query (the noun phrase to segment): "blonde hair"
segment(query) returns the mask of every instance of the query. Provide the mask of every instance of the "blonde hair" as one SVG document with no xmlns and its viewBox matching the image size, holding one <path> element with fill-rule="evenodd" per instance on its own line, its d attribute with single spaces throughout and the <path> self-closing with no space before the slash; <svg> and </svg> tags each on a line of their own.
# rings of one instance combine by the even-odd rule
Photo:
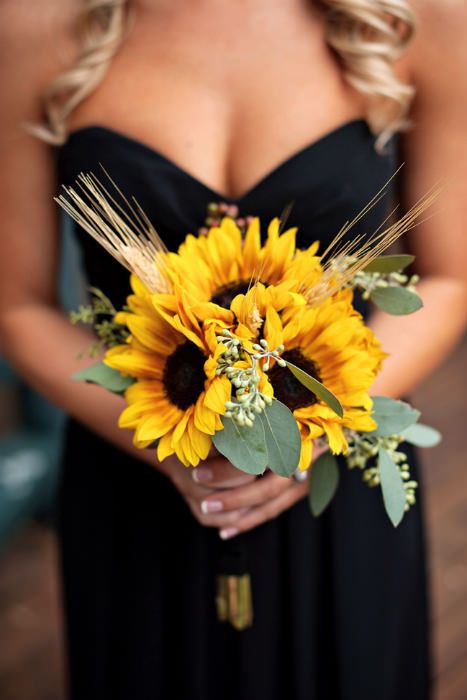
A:
<svg viewBox="0 0 467 700">
<path fill-rule="evenodd" d="M 407 128 L 410 105 L 414 94 L 414 87 L 404 83 L 395 75 L 394 62 L 404 52 L 414 33 L 416 21 L 407 0 L 320 0 L 316 3 L 322 11 L 326 24 L 326 40 L 339 58 L 344 77 L 349 84 L 368 98 L 367 120 L 373 132 L 378 136 L 377 143 L 380 147 L 395 133 Z M 84 0 L 85 4 L 79 23 L 80 52 L 75 64 L 55 78 L 43 95 L 44 124 L 33 128 L 35 134 L 50 143 L 58 145 L 65 142 L 67 137 L 67 119 L 76 106 L 94 91 L 102 80 L 125 36 L 130 0 Z"/>
</svg>

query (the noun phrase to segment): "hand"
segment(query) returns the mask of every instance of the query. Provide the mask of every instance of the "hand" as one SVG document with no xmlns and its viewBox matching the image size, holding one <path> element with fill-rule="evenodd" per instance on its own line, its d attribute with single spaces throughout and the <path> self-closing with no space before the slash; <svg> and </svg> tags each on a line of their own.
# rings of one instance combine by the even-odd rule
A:
<svg viewBox="0 0 467 700">
<path fill-rule="evenodd" d="M 215 497 L 211 502 L 210 508 L 203 504 L 208 502 L 209 497 L 216 493 L 217 489 L 227 490 L 233 488 L 239 488 L 255 481 L 256 477 L 242 472 L 231 465 L 223 456 L 213 450 L 213 454 L 196 468 L 186 467 L 174 456 L 166 458 L 158 468 L 169 477 L 189 506 L 192 513 L 199 523 L 207 527 L 225 528 L 235 522 L 247 509 L 241 506 L 237 509 L 231 509 L 227 512 L 216 512 Z"/>
<path fill-rule="evenodd" d="M 235 515 L 227 525 L 220 525 L 220 538 L 229 539 L 241 533 L 252 529 L 276 517 L 306 496 L 308 492 L 308 475 L 301 482 L 291 478 L 281 477 L 268 470 L 264 475 L 241 485 L 231 484 L 227 490 L 213 480 L 209 485 L 213 488 L 221 490 L 205 495 L 201 505 L 202 510 L 207 513 L 211 512 L 222 513 L 226 516 Z M 314 450 L 314 459 L 318 457 L 328 448 L 315 445 Z"/>
</svg>

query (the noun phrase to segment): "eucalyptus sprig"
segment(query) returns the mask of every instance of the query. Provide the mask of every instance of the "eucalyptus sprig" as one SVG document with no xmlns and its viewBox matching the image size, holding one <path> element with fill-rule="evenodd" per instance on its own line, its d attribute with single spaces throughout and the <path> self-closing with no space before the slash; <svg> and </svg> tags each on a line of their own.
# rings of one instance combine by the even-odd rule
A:
<svg viewBox="0 0 467 700">
<path fill-rule="evenodd" d="M 398 526 L 404 515 L 416 501 L 415 493 L 418 485 L 411 477 L 406 454 L 399 449 L 401 444 L 406 442 L 418 447 L 432 448 L 439 443 L 441 437 L 438 431 L 418 422 L 421 413 L 405 402 L 384 397 L 373 397 L 373 415 L 377 428 L 371 432 L 346 431 L 348 449 L 344 457 L 347 467 L 351 469 L 359 468 L 362 472 L 363 480 L 371 487 L 381 487 L 384 506 L 390 520 L 394 526 Z M 316 515 L 320 515 L 330 503 L 336 491 L 339 481 L 339 467 L 336 457 L 329 452 L 325 452 L 312 464 L 310 484 L 310 504 L 312 512 Z"/>
<path fill-rule="evenodd" d="M 250 349 L 230 331 L 226 329 L 216 336 L 225 349 L 218 359 L 216 373 L 227 377 L 231 382 L 234 392 L 234 399 L 225 403 L 226 411 L 222 417 L 222 429 L 218 430 L 213 437 L 214 446 L 237 468 L 251 474 L 263 474 L 266 468 L 281 476 L 291 476 L 298 467 L 301 451 L 301 437 L 297 422 L 291 410 L 278 400 L 260 391 L 260 370 L 268 372 L 272 361 L 291 372 L 297 380 L 338 412 L 343 411 L 339 401 L 327 388 L 300 368 L 282 358 L 283 344 L 272 350 L 265 339 L 253 344 Z"/>
<path fill-rule="evenodd" d="M 87 305 L 80 305 L 77 311 L 71 311 L 70 316 L 71 323 L 74 325 L 81 323 L 92 327 L 97 336 L 98 340 L 91 345 L 81 356 L 85 354 L 90 357 L 96 357 L 103 351 L 109 348 L 125 343 L 129 335 L 127 328 L 114 320 L 117 313 L 117 311 L 108 297 L 99 288 L 91 287 L 89 291 L 91 295 L 90 303 Z"/>
<path fill-rule="evenodd" d="M 236 421 L 240 425 L 250 427 L 253 423 L 256 414 L 261 414 L 267 405 L 271 405 L 270 398 L 259 391 L 260 376 L 258 370 L 259 362 L 262 362 L 262 370 L 268 373 L 272 359 L 280 366 L 288 369 L 297 380 L 317 397 L 329 406 L 339 417 L 343 417 L 343 408 L 339 400 L 326 386 L 299 367 L 281 357 L 285 349 L 282 344 L 271 350 L 266 339 L 262 338 L 258 343 L 252 344 L 252 352 L 236 337 L 225 328 L 216 340 L 228 349 L 218 359 L 217 375 L 225 374 L 229 378 L 236 390 L 235 395 L 236 401 L 230 401 L 226 403 L 226 417 Z M 246 368 L 241 368 L 233 366 L 239 361 L 248 359 L 251 366 Z"/>
<path fill-rule="evenodd" d="M 218 342 L 223 343 L 226 349 L 219 359 L 216 375 L 224 374 L 231 382 L 235 390 L 235 400 L 226 402 L 226 411 L 224 416 L 233 420 L 237 425 L 251 428 L 257 415 L 262 413 L 267 405 L 272 405 L 272 398 L 260 391 L 259 386 L 261 379 L 259 371 L 259 366 L 261 361 L 263 371 L 268 372 L 270 365 L 270 360 L 273 359 L 281 366 L 285 368 L 286 364 L 279 354 L 285 350 L 283 344 L 271 351 L 266 340 L 261 338 L 260 343 L 252 344 L 253 352 L 246 348 L 243 342 L 226 329 L 217 338 Z M 235 366 L 239 361 L 249 359 L 250 367 L 244 368 Z"/>
<path fill-rule="evenodd" d="M 370 435 L 363 433 L 353 432 L 349 434 L 348 443 L 349 447 L 346 456 L 347 465 L 349 469 L 357 468 L 362 470 L 363 481 L 370 487 L 376 487 L 381 485 L 381 471 L 380 464 L 376 462 L 382 449 L 386 453 L 399 470 L 405 491 L 405 498 L 404 513 L 416 502 L 415 492 L 419 484 L 410 478 L 410 469 L 407 459 L 407 455 L 398 449 L 405 440 L 402 434 L 383 436 Z"/>
<path fill-rule="evenodd" d="M 420 309 L 423 305 L 422 301 L 416 291 L 416 286 L 419 281 L 419 276 L 415 274 L 410 275 L 403 272 L 414 260 L 414 256 L 401 254 L 399 255 L 385 255 L 378 257 L 361 270 L 357 271 L 349 281 L 348 286 L 361 291 L 363 299 L 372 302 L 384 311 L 394 315 L 404 315 L 412 313 Z M 356 261 L 354 257 L 348 256 L 339 261 L 339 268 L 352 268 Z"/>
<path fill-rule="evenodd" d="M 377 289 L 384 289 L 391 287 L 403 288 L 413 293 L 416 293 L 416 286 L 419 281 L 419 276 L 415 274 L 410 276 L 400 272 L 383 273 L 379 272 L 369 272 L 362 270 L 356 274 L 352 284 L 362 290 L 362 297 L 366 300 L 370 299 L 373 292 Z"/>
</svg>

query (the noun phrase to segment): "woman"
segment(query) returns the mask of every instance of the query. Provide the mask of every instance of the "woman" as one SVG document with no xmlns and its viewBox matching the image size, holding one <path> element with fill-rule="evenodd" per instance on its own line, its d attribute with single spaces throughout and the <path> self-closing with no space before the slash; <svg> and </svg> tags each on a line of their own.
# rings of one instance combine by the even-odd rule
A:
<svg viewBox="0 0 467 700">
<path fill-rule="evenodd" d="M 135 451 L 130 435 L 116 428 L 123 401 L 98 389 L 71 382 L 76 354 L 90 342 L 86 332 L 70 325 L 57 305 L 55 288 L 59 243 L 57 212 L 51 200 L 61 182 L 71 183 L 80 170 L 95 170 L 101 161 L 126 193 L 134 194 L 168 245 L 175 249 L 186 232 L 201 227 L 209 201 L 236 203 L 242 215 L 257 214 L 267 221 L 294 200 L 290 223 L 300 226 L 302 246 L 319 237 L 324 243 L 365 204 L 394 171 L 403 151 L 403 201 L 409 205 L 439 180 L 447 181 L 439 216 L 426 219 L 409 237 L 422 278 L 423 311 L 404 320 L 375 313 L 370 323 L 390 356 L 373 392 L 399 397 L 431 373 L 460 336 L 465 321 L 464 164 L 465 99 L 461 94 L 466 69 L 460 58 L 463 38 L 461 2 L 382 0 L 250 0 L 240 3 L 205 0 L 45 0 L 39 4 L 20 0 L 1 4 L 3 113 L 1 187 L 2 234 L 0 324 L 3 351 L 27 381 L 70 413 L 61 494 L 61 533 L 72 699 L 293 700 L 423 700 L 430 695 L 423 543 L 420 506 L 413 508 L 397 532 L 388 524 L 376 493 L 363 488 L 357 475 L 345 473 L 336 501 L 322 519 L 313 520 L 304 501 L 307 485 L 270 474 L 254 481 L 214 455 L 196 470 L 186 470 L 172 457 L 157 465 L 152 451 Z M 244 538 L 250 555 L 255 613 L 254 627 L 240 633 L 216 621 L 213 584 L 221 542 L 220 538 Z M 87 277 L 120 303 L 128 291 L 126 274 L 81 232 Z M 383 221 L 387 204 L 380 203 L 365 221 L 366 231 Z M 413 9 L 419 14 L 419 31 L 407 51 L 414 29 Z M 395 139 L 406 128 L 409 118 L 415 126 Z"/>
</svg>

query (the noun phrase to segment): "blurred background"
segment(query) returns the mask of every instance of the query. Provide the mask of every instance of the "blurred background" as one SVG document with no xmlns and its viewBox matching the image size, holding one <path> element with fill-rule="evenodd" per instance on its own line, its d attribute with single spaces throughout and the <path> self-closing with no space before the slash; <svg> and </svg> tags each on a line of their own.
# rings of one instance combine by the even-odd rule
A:
<svg viewBox="0 0 467 700">
<path fill-rule="evenodd" d="M 24 386 L 0 358 L 0 700 L 62 700 L 66 698 L 60 592 L 57 574 L 58 565 L 54 530 L 55 512 L 54 507 L 64 421 L 62 414 Z M 467 700 L 467 492 L 465 476 L 467 469 L 467 406 L 465 379 L 467 372 L 467 337 L 449 359 L 412 397 L 416 406 L 422 410 L 424 422 L 437 427 L 443 434 L 443 445 L 423 453 L 423 496 L 428 527 L 429 565 L 431 577 L 432 621 L 434 633 L 435 700 Z M 70 232 L 65 227 L 62 267 L 61 296 L 65 309 L 76 308 L 85 295 L 77 249 Z"/>
</svg>

